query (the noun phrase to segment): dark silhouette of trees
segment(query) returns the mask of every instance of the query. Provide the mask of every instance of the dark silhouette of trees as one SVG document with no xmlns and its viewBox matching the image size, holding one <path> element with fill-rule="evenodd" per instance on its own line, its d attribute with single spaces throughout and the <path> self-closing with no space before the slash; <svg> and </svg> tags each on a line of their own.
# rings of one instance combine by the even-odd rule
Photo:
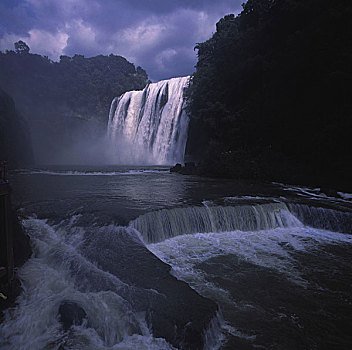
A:
<svg viewBox="0 0 352 350">
<path fill-rule="evenodd" d="M 21 40 L 15 43 L 14 42 L 15 52 L 18 54 L 28 54 L 30 50 L 29 46 L 24 42 Z"/>
<path fill-rule="evenodd" d="M 114 55 L 105 56 L 101 55 L 87 58 L 82 55 L 66 56 L 61 56 L 59 62 L 55 62 L 44 56 L 29 53 L 29 48 L 23 41 L 15 44 L 16 51 L 0 52 L 0 87 L 12 96 L 18 109 L 27 119 L 33 141 L 34 151 L 38 162 L 55 161 L 56 154 L 61 154 L 76 140 L 86 140 L 106 133 L 110 105 L 113 98 L 127 91 L 143 89 L 147 83 L 148 79 L 147 73 L 140 67 L 136 67 L 123 57 Z"/>
<path fill-rule="evenodd" d="M 28 125 L 16 109 L 13 101 L 10 96 L 0 89 L 0 160 L 9 160 L 9 166 L 13 168 L 20 166 L 33 165 L 33 156 L 30 137 L 28 131 Z"/>
<path fill-rule="evenodd" d="M 218 22 L 216 33 L 207 41 L 197 44 L 198 61 L 188 94 L 191 125 L 188 151 L 203 161 L 208 172 L 218 176 L 243 177 L 298 182 L 327 183 L 336 182 L 348 184 L 351 173 L 350 134 L 352 123 L 352 101 L 350 97 L 352 92 L 352 72 L 350 66 L 352 59 L 352 30 L 351 25 L 352 5 L 349 1 L 307 0 L 249 0 L 243 6 L 243 10 L 237 17 L 228 14 Z"/>
</svg>

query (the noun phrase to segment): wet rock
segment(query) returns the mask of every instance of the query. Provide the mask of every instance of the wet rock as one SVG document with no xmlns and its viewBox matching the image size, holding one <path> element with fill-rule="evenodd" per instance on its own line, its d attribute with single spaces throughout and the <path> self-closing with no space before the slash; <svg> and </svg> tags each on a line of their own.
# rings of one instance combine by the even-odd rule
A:
<svg viewBox="0 0 352 350">
<path fill-rule="evenodd" d="M 173 167 L 170 170 L 170 172 L 174 172 L 179 173 L 185 175 L 198 175 L 199 171 L 198 167 L 196 166 L 194 162 L 186 162 L 184 168 L 182 165 L 178 163 Z"/>
<path fill-rule="evenodd" d="M 170 274 L 171 267 L 160 260 L 148 250 L 146 246 L 135 240 L 133 236 L 120 234 L 112 235 L 108 231 L 86 238 L 86 245 L 84 249 L 84 255 L 88 256 L 89 260 L 96 261 L 102 269 L 114 275 L 130 286 L 128 289 L 120 288 L 118 293 L 131 304 L 134 312 L 146 312 L 146 320 L 155 338 L 163 338 L 175 347 L 181 349 L 199 350 L 204 348 L 205 342 L 204 333 L 209 327 L 213 319 L 217 315 L 218 307 L 212 300 L 202 297 L 186 283 L 177 279 Z"/>
<path fill-rule="evenodd" d="M 30 239 L 23 228 L 19 219 L 16 213 L 13 209 L 12 211 L 12 223 L 13 243 L 14 263 L 15 267 L 20 267 L 32 256 L 32 251 L 30 243 Z"/>
<path fill-rule="evenodd" d="M 321 189 L 320 187 L 320 192 L 324 193 L 325 194 L 330 197 L 339 197 L 339 196 L 336 190 L 329 188 L 322 187 Z"/>
<path fill-rule="evenodd" d="M 70 326 L 77 325 L 81 325 L 86 318 L 87 320 L 87 315 L 84 309 L 75 302 L 68 301 L 64 301 L 60 304 L 58 312 L 59 316 L 59 319 L 62 324 L 65 331 L 66 331 L 72 327 Z"/>
<path fill-rule="evenodd" d="M 32 251 L 29 238 L 21 224 L 16 212 L 12 207 L 11 209 L 9 225 L 10 236 L 12 240 L 13 258 L 13 263 L 15 268 L 19 268 L 31 257 Z M 7 308 L 15 306 L 17 297 L 21 294 L 22 290 L 21 284 L 17 275 L 17 269 L 15 269 L 15 274 L 9 284 L 7 276 L 2 278 L 0 281 L 0 290 L 8 299 L 0 299 L 0 324 L 3 320 L 3 313 Z M 3 185 L 8 188 L 8 192 L 11 193 L 11 189 L 9 184 Z M 9 199 L 9 207 L 11 207 L 11 202 Z M 0 220 L 4 218 L 1 216 Z M 3 265 L 6 261 L 3 261 Z"/>
<path fill-rule="evenodd" d="M 0 291 L 8 298 L 6 299 L 1 299 L 0 302 L 0 325 L 4 320 L 4 316 L 3 311 L 4 311 L 8 308 L 14 307 L 16 304 L 16 300 L 22 291 L 21 283 L 19 279 L 18 279 L 16 275 L 15 277 L 10 284 L 1 285 L 1 289 Z"/>
<path fill-rule="evenodd" d="M 174 167 L 170 168 L 170 172 L 180 172 L 182 169 L 182 165 L 179 163 L 177 163 Z"/>
</svg>

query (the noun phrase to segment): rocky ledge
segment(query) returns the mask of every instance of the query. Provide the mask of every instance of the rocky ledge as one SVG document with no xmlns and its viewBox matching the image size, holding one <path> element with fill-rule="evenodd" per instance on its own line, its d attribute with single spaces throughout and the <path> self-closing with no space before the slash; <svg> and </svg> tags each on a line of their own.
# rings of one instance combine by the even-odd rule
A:
<svg viewBox="0 0 352 350">
<path fill-rule="evenodd" d="M 177 163 L 174 167 L 170 168 L 170 172 L 175 173 L 179 173 L 185 175 L 200 175 L 200 170 L 198 166 L 193 162 L 186 162 L 184 166 L 183 166 L 179 163 Z"/>
</svg>

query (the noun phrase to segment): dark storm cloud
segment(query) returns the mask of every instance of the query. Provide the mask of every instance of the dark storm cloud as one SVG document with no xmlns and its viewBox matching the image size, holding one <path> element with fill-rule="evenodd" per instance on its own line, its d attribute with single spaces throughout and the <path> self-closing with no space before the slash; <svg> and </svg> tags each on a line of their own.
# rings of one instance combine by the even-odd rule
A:
<svg viewBox="0 0 352 350">
<path fill-rule="evenodd" d="M 11 49 L 14 42 L 20 39 L 26 41 L 34 52 L 46 55 L 55 60 L 62 54 L 71 55 L 76 53 L 88 56 L 111 53 L 121 55 L 137 65 L 141 65 L 153 80 L 163 79 L 190 74 L 196 61 L 196 54 L 193 49 L 196 43 L 206 40 L 215 30 L 215 23 L 223 16 L 229 13 L 238 13 L 243 0 L 196 0 L 192 1 L 182 0 L 125 0 L 26 0 L 18 1 L 3 0 L 0 4 L 0 49 Z"/>
</svg>

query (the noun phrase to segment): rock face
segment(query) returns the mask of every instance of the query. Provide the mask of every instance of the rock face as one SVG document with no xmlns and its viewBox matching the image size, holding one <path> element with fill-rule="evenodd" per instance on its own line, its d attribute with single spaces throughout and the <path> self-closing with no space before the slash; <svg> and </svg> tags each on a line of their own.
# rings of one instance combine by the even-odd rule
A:
<svg viewBox="0 0 352 350">
<path fill-rule="evenodd" d="M 320 190 L 321 192 L 330 197 L 339 197 L 339 196 L 336 190 L 334 189 L 323 187 L 321 187 Z"/>
<path fill-rule="evenodd" d="M 177 173 L 181 171 L 182 169 L 182 165 L 179 163 L 177 163 L 174 167 L 170 168 L 170 172 L 177 172 Z"/>
<path fill-rule="evenodd" d="M 204 333 L 210 326 L 217 314 L 218 307 L 212 300 L 202 297 L 186 283 L 177 279 L 170 274 L 171 267 L 160 260 L 148 250 L 145 246 L 128 235 L 124 236 L 122 232 L 118 235 L 112 235 L 107 232 L 93 235 L 86 241 L 86 245 L 83 250 L 85 255 L 91 260 L 97 262 L 102 269 L 117 277 L 122 281 L 133 287 L 128 289 L 120 288 L 118 292 L 125 300 L 129 301 L 135 312 L 146 311 L 146 319 L 154 337 L 163 338 L 177 348 L 182 349 L 199 350 L 204 348 L 205 340 Z M 102 284 L 98 283 L 95 290 L 102 288 Z"/>
<path fill-rule="evenodd" d="M 9 224 L 9 231 L 12 238 L 13 258 L 14 267 L 19 268 L 30 258 L 32 251 L 29 238 L 22 227 L 14 209 L 12 209 L 11 212 Z M 3 322 L 3 311 L 6 309 L 15 305 L 16 299 L 20 294 L 22 290 L 21 284 L 15 272 L 15 275 L 10 284 L 8 282 L 7 277 L 0 280 L 0 291 L 8 298 L 5 300 L 1 300 L 0 307 L 0 323 Z M 4 194 L 4 186 L 8 193 L 12 193 L 9 184 L 1 184 Z M 0 213 L 0 223 L 4 218 L 3 213 Z M 7 201 L 10 208 L 11 206 L 11 201 Z M 9 263 L 4 261 L 1 263 Z"/>
<path fill-rule="evenodd" d="M 7 160 L 10 168 L 32 164 L 34 160 L 32 150 L 28 128 L 24 119 L 20 116 L 16 110 L 15 105 L 11 97 L 2 90 L 0 88 L 0 160 Z"/>
<path fill-rule="evenodd" d="M 18 218 L 15 210 L 13 208 L 12 213 L 12 223 L 13 241 L 14 263 L 14 267 L 20 267 L 31 257 L 32 253 L 29 236 L 27 235 Z"/>
<path fill-rule="evenodd" d="M 179 173 L 185 175 L 199 175 L 200 173 L 199 169 L 195 164 L 194 162 L 186 162 L 184 167 L 182 167 L 182 165 L 178 163 L 174 166 L 175 167 L 170 168 L 170 172 L 174 172 Z"/>
<path fill-rule="evenodd" d="M 75 325 L 77 326 L 82 324 L 87 317 L 87 315 L 84 309 L 76 303 L 74 302 L 68 301 L 64 301 L 60 304 L 58 312 L 60 321 L 62 324 L 65 331 L 67 331 L 71 326 Z"/>
</svg>

